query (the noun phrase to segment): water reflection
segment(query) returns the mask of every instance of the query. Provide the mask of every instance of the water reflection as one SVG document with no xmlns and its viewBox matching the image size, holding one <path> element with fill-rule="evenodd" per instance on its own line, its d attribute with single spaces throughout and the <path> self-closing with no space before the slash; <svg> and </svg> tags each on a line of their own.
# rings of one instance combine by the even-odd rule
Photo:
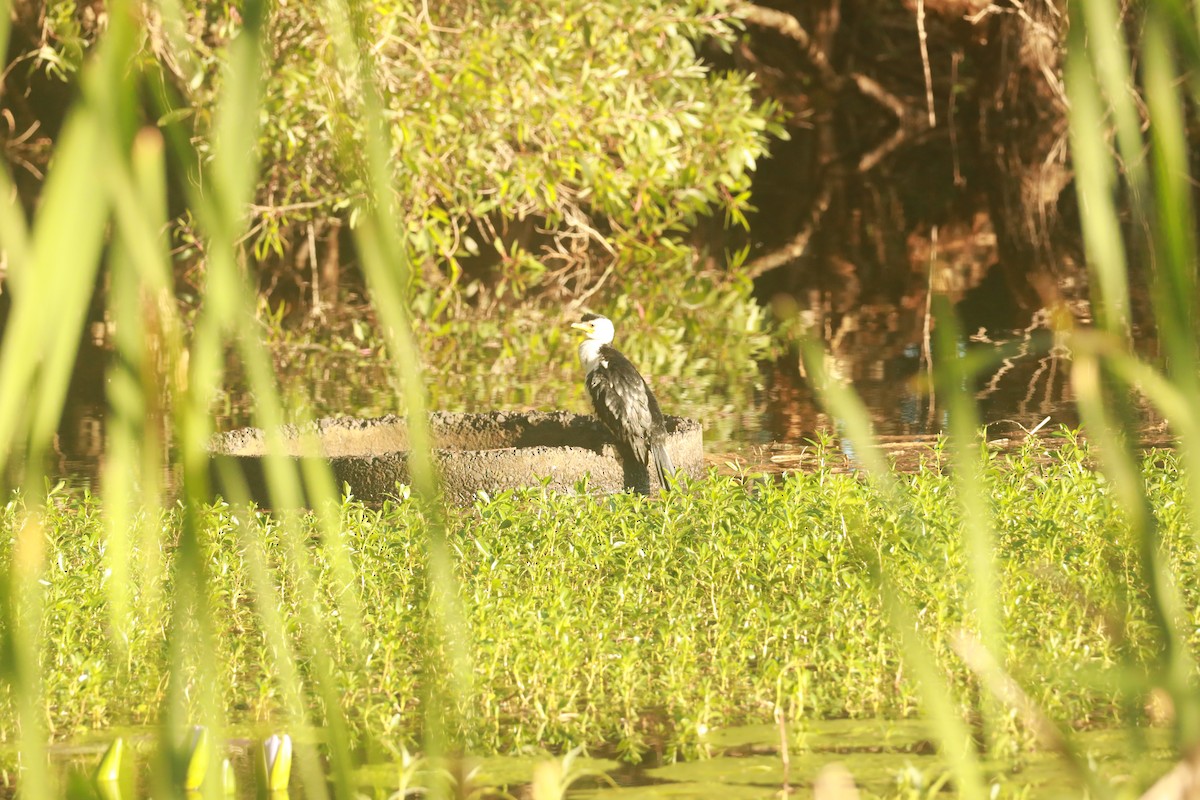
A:
<svg viewBox="0 0 1200 800">
<path fill-rule="evenodd" d="M 1077 427 L 1079 420 L 1069 379 L 1070 353 L 1044 335 L 994 341 L 983 332 L 961 343 L 963 353 L 984 351 L 994 365 L 979 374 L 970 388 L 978 406 L 980 421 L 998 434 L 1032 430 L 1049 417 L 1051 426 Z M 882 349 L 849 343 L 833 353 L 834 369 L 851 382 L 869 412 L 876 434 L 886 438 L 928 438 L 947 430 L 946 404 L 938 399 L 924 346 L 910 341 L 898 347 Z M 767 367 L 768 385 L 763 424 L 773 441 L 795 444 L 815 437 L 820 431 L 836 432 L 839 426 L 825 414 L 804 379 L 798 359 L 792 363 L 780 362 Z"/>
<path fill-rule="evenodd" d="M 353 782 L 365 796 L 405 796 L 424 793 L 436 786 L 453 786 L 459 796 L 529 796 L 532 784 L 548 781 L 576 800 L 656 800 L 684 796 L 696 798 L 773 797 L 785 786 L 796 797 L 812 797 L 814 783 L 835 772 L 870 796 L 927 796 L 946 780 L 948 767 L 930 738 L 929 724 L 921 720 L 845 719 L 811 720 L 784 726 L 766 722 L 701 732 L 689 757 L 664 764 L 651 760 L 636 764 L 585 754 L 579 748 L 561 756 L 543 752 L 465 758 L 444 763 L 406 754 L 402 759 L 369 764 L 354 770 Z M 1172 768 L 1176 760 L 1167 728 L 1112 728 L 1072 733 L 1069 744 L 1103 784 L 1145 787 Z M 147 796 L 154 753 L 151 733 L 127 731 L 135 745 L 126 754 L 121 783 L 106 794 L 97 771 L 105 749 L 101 743 L 57 745 L 51 749 L 51 759 L 80 797 L 130 798 Z M 1078 795 L 1082 781 L 1057 753 L 1023 751 L 1000 758 L 984 759 L 984 769 L 994 796 L 1048 798 Z M 300 799 L 322 793 L 306 791 L 301 770 L 293 770 L 284 788 L 276 787 L 267 795 L 264 774 L 253 766 L 249 743 L 236 738 L 213 753 L 233 766 L 223 781 L 227 796 Z"/>
</svg>

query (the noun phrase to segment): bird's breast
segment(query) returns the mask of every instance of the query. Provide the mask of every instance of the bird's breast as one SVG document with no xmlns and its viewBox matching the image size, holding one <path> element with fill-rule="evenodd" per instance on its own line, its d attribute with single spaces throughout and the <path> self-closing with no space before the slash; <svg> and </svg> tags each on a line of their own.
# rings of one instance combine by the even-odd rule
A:
<svg viewBox="0 0 1200 800">
<path fill-rule="evenodd" d="M 579 348 L 579 355 L 580 361 L 586 373 L 590 373 L 599 368 L 608 368 L 608 361 L 601 356 L 599 344 L 589 340 L 581 344 Z"/>
</svg>

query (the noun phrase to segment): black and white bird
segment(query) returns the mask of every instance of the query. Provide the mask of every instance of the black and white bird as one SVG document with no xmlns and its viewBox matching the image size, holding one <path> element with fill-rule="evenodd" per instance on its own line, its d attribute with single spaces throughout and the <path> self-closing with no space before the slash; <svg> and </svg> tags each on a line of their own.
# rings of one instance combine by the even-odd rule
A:
<svg viewBox="0 0 1200 800">
<path fill-rule="evenodd" d="M 586 373 L 585 384 L 590 395 L 597 415 L 615 437 L 619 451 L 626 462 L 627 485 L 632 474 L 634 489 L 649 494 L 649 470 L 653 465 L 662 488 L 668 488 L 668 476 L 674 475 L 674 468 L 665 448 L 666 434 L 662 412 L 650 387 L 628 358 L 611 346 L 615 332 L 613 323 L 605 316 L 587 314 L 571 326 L 586 333 L 587 337 L 579 346 L 579 357 Z"/>
</svg>

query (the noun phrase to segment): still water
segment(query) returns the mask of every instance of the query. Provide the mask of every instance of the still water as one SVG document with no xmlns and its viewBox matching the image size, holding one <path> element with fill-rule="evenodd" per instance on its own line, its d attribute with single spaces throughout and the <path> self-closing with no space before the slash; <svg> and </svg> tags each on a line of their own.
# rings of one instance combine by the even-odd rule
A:
<svg viewBox="0 0 1200 800">
<path fill-rule="evenodd" d="M 848 775 L 865 797 L 926 797 L 953 791 L 953 781 L 920 720 L 864 720 L 807 721 L 782 728 L 771 723 L 714 730 L 702 736 L 695 755 L 672 763 L 657 763 L 652 758 L 637 765 L 578 751 L 558 757 L 543 753 L 475 758 L 438 767 L 423 759 L 372 764 L 355 770 L 354 779 L 364 797 L 398 797 L 419 794 L 434 781 L 451 780 L 459 797 L 530 797 L 535 780 L 567 788 L 566 796 L 580 800 L 664 800 L 681 797 L 720 800 L 814 796 L 814 783 Z M 1166 729 L 1094 729 L 1073 734 L 1071 743 L 1083 763 L 1104 784 L 1118 788 L 1117 795 L 1134 797 L 1174 766 Z M 1082 796 L 1081 780 L 1058 754 L 1035 752 L 992 761 L 983 765 L 995 797 L 1050 798 Z M 65 777 L 87 785 L 107 743 L 91 745 L 60 745 L 51 754 Z M 131 736 L 133 757 L 127 761 L 130 774 L 119 797 L 145 797 L 148 763 L 152 756 L 152 734 L 144 731 L 142 737 Z M 249 739 L 230 740 L 226 749 L 234 766 L 237 797 L 255 797 Z M 305 791 L 300 769 L 293 769 L 288 791 L 272 793 L 273 800 L 300 799 L 313 794 Z"/>
</svg>

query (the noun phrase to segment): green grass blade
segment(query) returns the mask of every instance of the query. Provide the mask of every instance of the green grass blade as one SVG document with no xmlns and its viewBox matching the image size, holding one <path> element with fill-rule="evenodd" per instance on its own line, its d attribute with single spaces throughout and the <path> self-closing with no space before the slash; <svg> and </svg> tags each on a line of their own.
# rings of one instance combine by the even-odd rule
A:
<svg viewBox="0 0 1200 800">
<path fill-rule="evenodd" d="M 31 463 L 39 460 L 56 428 L 96 276 L 108 211 L 107 198 L 98 182 L 78 187 L 75 176 L 92 169 L 100 154 L 97 145 L 102 133 L 99 122 L 90 111 L 79 109 L 67 120 L 55 153 L 55 163 L 48 174 L 32 236 L 31 261 L 24 266 L 13 263 L 14 307 L 0 351 L 0 469 L 4 466 L 24 426 L 29 425 Z"/>
<path fill-rule="evenodd" d="M 435 758 L 447 749 L 444 719 L 472 693 L 473 674 L 467 644 L 471 636 L 459 600 L 451 553 L 445 538 L 445 517 L 440 502 L 432 457 L 433 441 L 429 426 L 426 384 L 410 318 L 408 288 L 410 281 L 405 235 L 400 226 L 403 218 L 396 204 L 396 178 L 390 165 L 391 133 L 384 116 L 384 104 L 372 70 L 366 25 L 371 6 L 358 0 L 327 3 L 335 32 L 333 37 L 349 81 L 362 88 L 359 112 L 363 121 L 367 201 L 354 237 L 374 306 L 385 329 L 390 352 L 395 355 L 396 381 L 401 391 L 408 432 L 408 464 L 415 492 L 429 515 L 427 592 L 429 613 L 427 635 L 431 638 L 425 657 L 426 751 Z M 435 686 L 448 686 L 450 697 L 441 697 Z M 449 682 L 440 678 L 451 674 Z"/>
<path fill-rule="evenodd" d="M 1074 68 L 1085 69 L 1094 75 L 1093 85 L 1103 94 L 1116 126 L 1117 140 L 1125 173 L 1129 179 L 1135 198 L 1146 191 L 1148 181 L 1140 119 L 1136 105 L 1130 65 L 1130 53 L 1123 36 L 1122 6 L 1112 0 L 1077 0 L 1070 3 L 1068 10 L 1070 18 L 1083 24 L 1071 24 L 1068 43 L 1068 58 L 1078 58 L 1077 64 L 1067 67 L 1069 74 Z M 1068 95 L 1074 105 L 1076 94 L 1084 89 L 1083 85 L 1068 75 Z M 1100 124 L 1088 133 L 1104 138 L 1107 125 Z"/>
<path fill-rule="evenodd" d="M 94 104 L 76 104 L 64 123 L 30 236 L 25 238 L 20 212 L 6 200 L 0 228 L 13 238 L 8 241 L 14 304 L 0 355 L 0 471 L 21 449 L 26 460 L 26 486 L 35 496 L 41 486 L 42 459 L 57 429 L 102 254 L 109 201 L 104 185 L 97 180 L 80 181 L 78 176 L 91 174 L 100 156 L 102 139 L 108 133 Z M 17 701 L 22 759 L 27 768 L 21 779 L 28 796 L 52 796 L 51 779 L 47 770 L 43 696 L 39 664 L 43 588 L 40 582 L 44 548 L 41 516 L 37 511 L 28 513 L 16 546 L 16 556 L 4 576 L 7 640 L 4 675 Z M 112 40 L 104 42 L 84 78 L 85 86 L 103 82 L 123 56 L 119 20 Z"/>
<path fill-rule="evenodd" d="M 949 417 L 949 433 L 955 481 L 964 517 L 963 531 L 971 581 L 971 606 L 978 621 L 982 644 L 995 656 L 1005 652 L 1004 628 L 1000 603 L 1000 588 L 994 561 L 996 540 L 988 491 L 981 470 L 980 439 L 981 426 L 970 389 L 974 376 L 965 367 L 965 358 L 958 352 L 963 339 L 953 310 L 946 298 L 939 297 L 935 304 L 937 324 L 935 358 L 938 395 L 947 406 Z"/>
<path fill-rule="evenodd" d="M 1115 334 L 1127 335 L 1130 328 L 1130 307 L 1126 255 L 1119 218 L 1113 200 L 1117 188 L 1116 177 L 1105 133 L 1105 115 L 1088 48 L 1088 40 L 1080 24 L 1070 27 L 1064 75 L 1067 91 L 1070 98 L 1069 127 L 1072 158 L 1076 171 L 1076 191 L 1091 277 L 1091 292 L 1094 314 L 1100 327 Z M 1109 5 L 1111 0 L 1089 0 L 1072 4 L 1072 11 Z M 1111 79 L 1119 82 L 1119 76 Z"/>
<path fill-rule="evenodd" d="M 1144 32 L 1144 78 L 1148 111 L 1153 123 L 1150 127 L 1155 195 L 1155 215 L 1154 301 L 1156 326 L 1174 378 L 1194 392 L 1200 392 L 1200 378 L 1197 374 L 1196 334 L 1196 267 L 1195 214 L 1183 99 L 1180 90 L 1173 37 L 1164 13 L 1151 6 Z"/>
<path fill-rule="evenodd" d="M 1003 616 L 1001 590 L 995 563 L 996 540 L 991 503 L 982 470 L 987 458 L 986 443 L 980 441 L 980 424 L 970 388 L 975 377 L 966 367 L 965 355 L 960 352 L 963 340 L 953 309 L 945 296 L 935 300 L 937 326 L 934 361 L 938 395 L 948 410 L 950 448 L 955 486 L 963 514 L 962 535 L 970 582 L 969 607 L 978 626 L 980 645 L 1003 665 L 1007 650 Z M 994 701 L 984 700 L 980 705 L 981 723 L 989 751 L 996 749 L 1001 713 Z"/>
</svg>

